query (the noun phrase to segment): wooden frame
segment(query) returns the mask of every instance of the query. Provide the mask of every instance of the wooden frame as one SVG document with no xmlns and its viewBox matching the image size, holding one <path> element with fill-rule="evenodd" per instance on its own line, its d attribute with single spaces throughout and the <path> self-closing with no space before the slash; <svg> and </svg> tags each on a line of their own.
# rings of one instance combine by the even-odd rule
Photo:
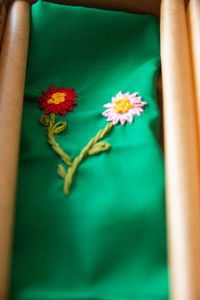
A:
<svg viewBox="0 0 200 300">
<path fill-rule="evenodd" d="M 200 159 L 199 151 L 200 123 L 200 61 L 198 51 L 200 47 L 200 0 L 194 0 L 122 0 L 51 0 L 52 2 L 77 5 L 83 5 L 100 8 L 153 14 L 159 16 L 161 21 L 161 52 L 163 87 L 164 131 L 166 170 L 166 195 L 168 246 L 170 273 L 170 282 L 171 300 L 200 300 L 200 285 L 198 281 L 200 274 Z M 7 300 L 9 285 L 10 253 L 11 253 L 15 192 L 22 110 L 28 46 L 30 21 L 30 3 L 23 0 L 17 0 L 9 5 L 9 11 L 6 19 L 6 7 L 1 6 L 0 23 L 0 42 L 4 33 L 0 62 L 0 163 L 1 169 L 0 178 L 0 300 Z"/>
</svg>

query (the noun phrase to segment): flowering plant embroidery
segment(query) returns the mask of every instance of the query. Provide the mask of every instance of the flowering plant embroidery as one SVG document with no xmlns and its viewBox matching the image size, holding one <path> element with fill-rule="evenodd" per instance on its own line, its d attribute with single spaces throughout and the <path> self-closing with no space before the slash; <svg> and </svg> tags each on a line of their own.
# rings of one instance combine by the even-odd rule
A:
<svg viewBox="0 0 200 300">
<path fill-rule="evenodd" d="M 60 157 L 68 167 L 67 172 L 62 164 L 58 164 L 58 175 L 64 179 L 64 193 L 68 196 L 72 181 L 74 176 L 78 168 L 78 167 L 87 156 L 95 155 L 108 150 L 112 146 L 105 141 L 101 141 L 107 133 L 109 133 L 112 127 L 120 122 L 122 126 L 127 122 L 132 123 L 134 115 L 140 116 L 143 111 L 143 107 L 148 103 L 141 101 L 142 97 L 138 97 L 139 93 L 132 94 L 128 93 L 123 94 L 121 91 L 114 97 L 112 97 L 112 102 L 104 105 L 104 107 L 108 109 L 101 114 L 107 118 L 108 123 L 105 128 L 100 130 L 95 137 L 94 136 L 73 161 L 61 148 L 59 144 L 55 140 L 55 135 L 59 134 L 67 128 L 67 122 L 59 122 L 55 123 L 55 114 L 65 115 L 67 110 L 72 112 L 72 106 L 78 103 L 73 99 L 79 96 L 77 96 L 73 89 L 65 89 L 62 87 L 57 89 L 53 86 L 51 86 L 48 91 L 43 91 L 43 93 L 46 97 L 39 98 L 40 106 L 41 109 L 46 108 L 45 115 L 41 115 L 40 120 L 41 125 L 46 126 L 47 130 L 48 142 L 52 148 Z M 50 116 L 46 115 L 50 114 Z"/>
<path fill-rule="evenodd" d="M 64 87 L 57 88 L 57 90 L 52 84 L 49 89 L 50 90 L 45 91 L 41 91 L 45 97 L 43 97 L 39 98 L 40 106 L 41 109 L 46 109 L 45 113 L 47 114 L 51 113 L 65 115 L 67 110 L 71 112 L 73 111 L 72 106 L 77 104 L 77 102 L 73 99 L 77 97 L 78 97 L 73 88 L 69 88 L 65 89 Z"/>
<path fill-rule="evenodd" d="M 142 107 L 146 105 L 147 103 L 142 101 L 140 96 L 138 98 L 139 93 L 130 94 L 129 92 L 128 92 L 124 94 L 123 95 L 121 91 L 114 97 L 112 97 L 112 102 L 104 105 L 105 108 L 109 108 L 104 112 L 101 114 L 106 117 L 107 117 L 107 121 L 111 121 L 114 126 L 120 122 L 122 126 L 123 125 L 127 122 L 132 123 L 133 121 L 133 115 L 137 115 L 140 116 L 143 111 Z"/>
</svg>

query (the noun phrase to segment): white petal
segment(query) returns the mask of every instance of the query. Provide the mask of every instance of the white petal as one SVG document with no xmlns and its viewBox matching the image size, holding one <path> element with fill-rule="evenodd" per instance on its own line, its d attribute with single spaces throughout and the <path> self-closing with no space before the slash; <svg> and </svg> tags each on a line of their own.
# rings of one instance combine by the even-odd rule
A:
<svg viewBox="0 0 200 300">
<path fill-rule="evenodd" d="M 119 122 L 120 116 L 116 114 L 113 118 L 113 125 L 115 125 Z"/>
<path fill-rule="evenodd" d="M 138 115 L 139 110 L 136 108 L 132 109 L 135 111 L 131 113 L 134 115 Z"/>
<path fill-rule="evenodd" d="M 133 121 L 133 115 L 129 113 L 127 113 L 126 116 L 127 121 L 131 124 Z"/>
<path fill-rule="evenodd" d="M 124 125 L 126 121 L 126 118 L 123 114 L 120 118 L 121 125 Z"/>
<path fill-rule="evenodd" d="M 141 101 L 141 103 L 142 107 L 148 104 L 146 103 L 148 102 L 145 102 Z"/>
<path fill-rule="evenodd" d="M 141 98 L 141 97 L 136 98 L 135 96 L 134 98 L 134 102 L 136 103 L 140 103 L 141 104 L 142 103 Z"/>
<path fill-rule="evenodd" d="M 110 113 L 106 111 L 101 114 L 105 117 L 107 117 Z"/>
<path fill-rule="evenodd" d="M 141 102 L 136 102 L 136 101 L 132 104 L 136 107 L 141 107 Z"/>
<path fill-rule="evenodd" d="M 129 98 L 131 100 L 135 98 L 135 96 L 134 95 L 130 95 Z"/>
<path fill-rule="evenodd" d="M 105 108 L 109 108 L 113 107 L 113 104 L 112 103 L 108 103 L 104 105 Z"/>
<path fill-rule="evenodd" d="M 134 111 L 138 111 L 143 112 L 143 109 L 139 106 L 134 106 L 133 108 L 129 109 L 129 112 L 133 114 L 136 112 Z"/>
<path fill-rule="evenodd" d="M 135 98 L 130 98 L 129 96 L 129 99 L 130 103 L 134 105 L 135 103 Z"/>
<path fill-rule="evenodd" d="M 114 119 L 117 114 L 116 114 L 114 110 L 112 110 L 112 113 L 111 111 L 109 116 L 113 117 L 111 118 Z"/>
<path fill-rule="evenodd" d="M 113 116 L 111 115 L 109 116 L 108 116 L 107 120 L 108 122 L 113 120 Z"/>
<path fill-rule="evenodd" d="M 133 114 L 135 113 L 135 108 L 131 108 L 133 109 L 129 109 L 128 112 L 128 113 Z"/>
<path fill-rule="evenodd" d="M 128 92 L 123 95 L 128 98 L 130 97 L 130 93 Z"/>
<path fill-rule="evenodd" d="M 143 109 L 139 108 L 133 108 L 130 112 L 135 115 L 138 113 L 142 113 L 143 111 Z"/>
<path fill-rule="evenodd" d="M 111 108 L 109 109 L 108 109 L 102 113 L 104 117 L 105 116 L 106 117 L 110 115 L 110 113 L 114 110 Z"/>
<path fill-rule="evenodd" d="M 116 98 L 117 100 L 122 98 L 123 96 L 122 92 L 120 91 L 116 96 Z"/>
</svg>

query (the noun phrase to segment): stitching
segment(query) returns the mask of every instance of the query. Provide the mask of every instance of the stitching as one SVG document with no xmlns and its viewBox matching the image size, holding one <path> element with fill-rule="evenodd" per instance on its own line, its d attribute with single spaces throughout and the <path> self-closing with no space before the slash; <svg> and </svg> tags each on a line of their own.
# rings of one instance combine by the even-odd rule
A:
<svg viewBox="0 0 200 300">
<path fill-rule="evenodd" d="M 73 88 L 69 88 L 65 89 L 64 87 L 60 87 L 56 89 L 52 84 L 49 89 L 50 90 L 45 91 L 41 91 L 45 97 L 42 97 L 38 99 L 40 103 L 40 109 L 45 109 L 45 113 L 47 114 L 51 113 L 65 115 L 67 110 L 71 112 L 73 111 L 72 106 L 77 104 L 77 102 L 73 99 L 78 97 Z"/>
<path fill-rule="evenodd" d="M 111 129 L 113 125 L 110 122 L 105 128 L 100 130 L 95 137 L 92 138 L 87 145 L 74 160 L 71 167 L 69 168 L 67 172 L 66 172 L 64 168 L 61 164 L 59 165 L 58 166 L 58 175 L 62 178 L 64 179 L 64 192 L 67 196 L 69 193 L 69 191 L 72 183 L 73 177 L 74 176 L 76 172 L 78 167 L 87 156 L 95 155 L 108 150 L 111 146 L 109 143 L 105 142 L 97 142 L 99 141 L 104 138 L 104 137 Z"/>
<path fill-rule="evenodd" d="M 133 116 L 135 115 L 140 116 L 143 111 L 142 107 L 146 105 L 148 104 L 140 99 L 143 99 L 140 97 L 138 97 L 139 93 L 135 93 L 131 94 L 128 92 L 124 94 L 120 91 L 115 97 L 112 97 L 112 102 L 110 103 L 105 104 L 104 107 L 108 109 L 101 114 L 105 117 L 106 117 L 108 122 L 110 121 L 115 125 L 119 123 L 120 121 L 121 125 L 123 125 L 127 122 L 132 123 L 133 121 Z"/>
<path fill-rule="evenodd" d="M 45 109 L 46 114 L 40 116 L 40 121 L 41 125 L 46 126 L 47 130 L 48 142 L 52 148 L 69 168 L 66 171 L 63 165 L 59 163 L 57 170 L 58 175 L 64 180 L 64 194 L 68 195 L 70 190 L 71 184 L 79 166 L 86 157 L 102 153 L 110 149 L 111 145 L 105 141 L 98 142 L 103 139 L 105 135 L 109 133 L 112 127 L 120 122 L 122 126 L 127 122 L 132 123 L 134 114 L 140 116 L 143 111 L 142 107 L 148 103 L 142 101 L 140 96 L 138 97 L 139 93 L 130 94 L 129 92 L 122 94 L 121 90 L 115 97 L 112 97 L 112 102 L 104 105 L 104 107 L 108 109 L 101 114 L 106 117 L 108 122 L 111 121 L 106 127 L 100 130 L 95 137 L 94 136 L 73 161 L 68 154 L 64 152 L 60 146 L 55 140 L 55 136 L 66 130 L 67 126 L 67 122 L 59 122 L 55 123 L 55 114 L 65 115 L 67 110 L 72 111 L 72 106 L 78 103 L 74 99 L 77 95 L 74 91 L 74 89 L 61 87 L 56 89 L 52 84 L 48 91 L 41 91 L 45 97 L 39 98 L 40 105 L 40 109 Z M 50 117 L 46 115 L 50 113 Z"/>
<path fill-rule="evenodd" d="M 72 161 L 70 157 L 63 151 L 59 145 L 55 140 L 55 135 L 59 134 L 67 129 L 67 122 L 57 122 L 55 125 L 55 115 L 56 114 L 52 113 L 50 114 L 50 118 L 46 115 L 41 115 L 40 120 L 41 125 L 46 126 L 47 128 L 48 143 L 50 144 L 52 148 L 61 158 L 68 166 L 71 166 L 72 165 Z"/>
</svg>

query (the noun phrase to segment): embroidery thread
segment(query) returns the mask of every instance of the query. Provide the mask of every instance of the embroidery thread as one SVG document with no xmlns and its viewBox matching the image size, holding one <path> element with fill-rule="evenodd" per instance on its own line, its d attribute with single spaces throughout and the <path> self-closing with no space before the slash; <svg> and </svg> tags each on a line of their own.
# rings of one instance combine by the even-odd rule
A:
<svg viewBox="0 0 200 300">
<path fill-rule="evenodd" d="M 68 166 L 72 166 L 72 161 L 70 157 L 63 151 L 59 145 L 55 140 L 55 136 L 66 130 L 67 126 L 67 122 L 59 122 L 55 123 L 55 114 L 65 115 L 67 110 L 71 112 L 73 111 L 72 106 L 78 103 L 73 99 L 78 97 L 73 88 L 67 88 L 61 87 L 56 89 L 52 84 L 48 91 L 41 91 L 45 97 L 42 97 L 37 100 L 40 102 L 40 109 L 45 109 L 45 115 L 40 115 L 40 121 L 41 125 L 48 127 L 47 128 L 48 143 L 50 144 L 52 148 L 61 158 Z M 46 115 L 50 113 L 50 117 Z"/>
<path fill-rule="evenodd" d="M 77 97 L 78 97 L 73 88 L 69 88 L 65 89 L 64 87 L 57 88 L 57 90 L 52 84 L 49 89 L 50 90 L 45 91 L 41 91 L 45 97 L 43 97 L 39 98 L 40 105 L 40 109 L 46 109 L 45 113 L 47 114 L 51 113 L 65 115 L 67 110 L 71 112 L 73 111 L 72 106 L 77 104 L 77 102 L 73 99 Z"/>
<path fill-rule="evenodd" d="M 64 179 L 64 192 L 67 196 L 69 193 L 73 178 L 79 166 L 86 157 L 99 154 L 106 151 L 111 148 L 110 144 L 104 141 L 101 141 L 110 131 L 112 127 L 120 122 L 122 126 L 127 122 L 132 123 L 134 115 L 140 116 L 143 111 L 142 107 L 148 104 L 142 101 L 142 97 L 138 97 L 139 93 L 130 94 L 129 92 L 124 94 L 120 91 L 115 97 L 112 97 L 112 102 L 104 105 L 104 107 L 108 109 L 101 114 L 107 118 L 108 123 L 105 128 L 100 130 L 95 137 L 94 136 L 73 161 L 65 151 L 63 151 L 59 144 L 55 140 L 55 136 L 66 130 L 67 126 L 67 122 L 59 122 L 55 123 L 55 114 L 65 115 L 67 110 L 72 112 L 72 106 L 78 103 L 73 99 L 79 96 L 74 91 L 74 89 L 65 89 L 62 87 L 57 89 L 53 86 L 50 86 L 49 91 L 43 91 L 43 93 L 46 97 L 39 98 L 40 106 L 41 109 L 46 109 L 46 114 L 45 115 L 41 115 L 40 120 L 41 125 L 46 126 L 47 130 L 48 142 L 52 148 L 60 157 L 63 161 L 68 166 L 68 170 L 66 171 L 63 165 L 59 163 L 57 171 L 59 176 Z M 50 116 L 46 115 L 50 114 Z"/>
<path fill-rule="evenodd" d="M 49 118 L 47 115 L 41 115 L 40 117 L 40 121 L 41 125 L 46 126 L 47 128 L 48 143 L 50 144 L 52 148 L 61 158 L 68 166 L 71 166 L 72 165 L 72 161 L 70 157 L 63 151 L 59 145 L 55 140 L 55 135 L 57 135 L 64 131 L 67 127 L 67 122 L 57 122 L 55 125 L 55 114 L 53 113 L 51 113 Z"/>
<path fill-rule="evenodd" d="M 58 173 L 60 177 L 64 179 L 64 193 L 68 196 L 69 192 L 72 182 L 73 177 L 79 165 L 80 165 L 84 158 L 88 156 L 95 155 L 108 150 L 111 146 L 109 143 L 105 142 L 98 142 L 103 139 L 105 135 L 109 132 L 113 124 L 109 123 L 104 129 L 100 130 L 96 136 L 91 139 L 87 145 L 74 160 L 71 167 L 70 166 L 67 172 L 66 172 L 64 168 L 61 164 L 59 165 L 58 166 Z"/>
<path fill-rule="evenodd" d="M 104 107 L 108 109 L 101 114 L 105 117 L 107 117 L 107 122 L 111 121 L 114 126 L 120 122 L 122 126 L 123 125 L 127 122 L 132 123 L 133 121 L 133 116 L 135 115 L 140 116 L 143 111 L 142 107 L 146 105 L 147 103 L 142 101 L 141 99 L 143 98 L 139 97 L 138 98 L 139 92 L 131 94 L 128 92 L 124 94 L 123 95 L 121 91 L 114 97 L 112 97 L 112 102 L 110 103 L 105 104 Z"/>
</svg>

